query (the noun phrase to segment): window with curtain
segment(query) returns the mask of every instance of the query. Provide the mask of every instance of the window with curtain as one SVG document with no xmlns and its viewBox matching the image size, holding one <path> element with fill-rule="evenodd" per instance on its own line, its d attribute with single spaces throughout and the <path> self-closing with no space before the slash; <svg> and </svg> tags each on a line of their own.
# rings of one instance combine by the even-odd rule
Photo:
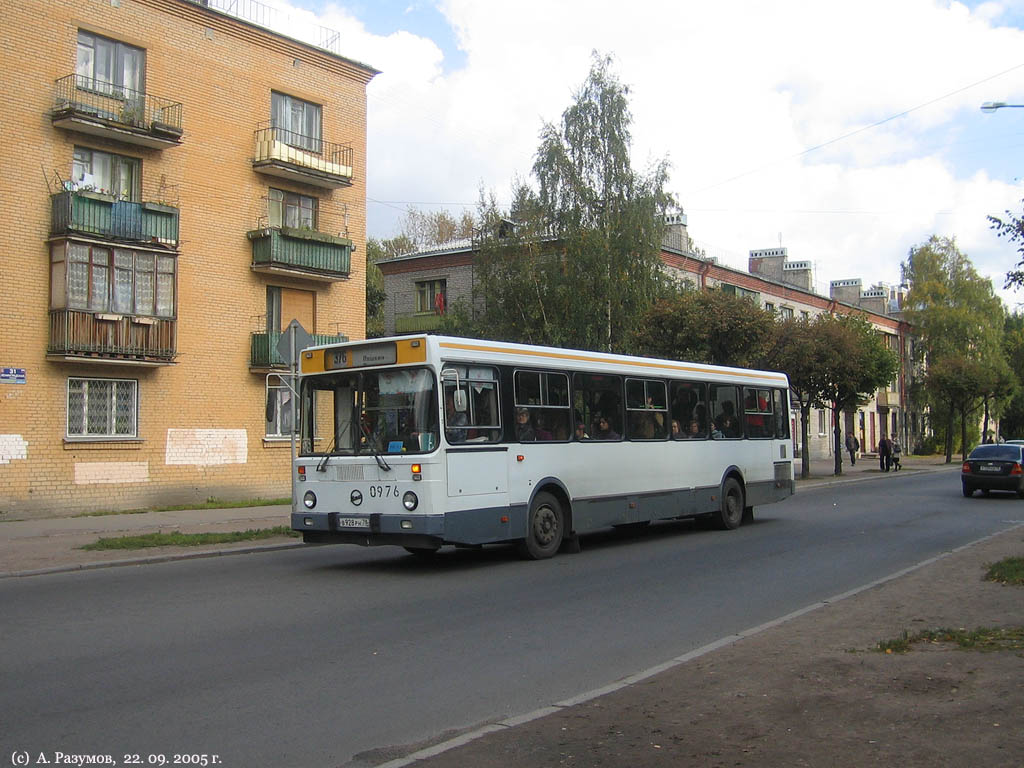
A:
<svg viewBox="0 0 1024 768">
<path fill-rule="evenodd" d="M 138 202 L 140 197 L 141 163 L 139 159 L 76 146 L 73 151 L 72 180 L 76 188 L 100 192 L 111 195 L 121 200 Z"/>
<path fill-rule="evenodd" d="M 321 106 L 277 92 L 272 92 L 271 109 L 271 122 L 276 131 L 277 140 L 296 147 L 316 153 L 321 153 Z"/>
<path fill-rule="evenodd" d="M 314 197 L 284 191 L 270 187 L 268 199 L 269 226 L 274 227 L 283 227 L 317 229 L 318 199 Z"/>
<path fill-rule="evenodd" d="M 74 438 L 137 438 L 138 382 L 134 380 L 69 378 L 67 397 L 67 436 Z"/>
<path fill-rule="evenodd" d="M 144 89 L 143 79 L 145 59 L 145 53 L 142 49 L 80 30 L 78 36 L 76 71 L 76 84 L 78 88 L 100 92 L 118 98 L 137 98 Z"/>
<path fill-rule="evenodd" d="M 173 256 L 121 248 L 112 249 L 100 246 L 74 242 L 56 244 L 51 248 L 52 308 L 66 308 L 75 310 L 173 318 L 175 313 L 176 258 Z"/>
</svg>

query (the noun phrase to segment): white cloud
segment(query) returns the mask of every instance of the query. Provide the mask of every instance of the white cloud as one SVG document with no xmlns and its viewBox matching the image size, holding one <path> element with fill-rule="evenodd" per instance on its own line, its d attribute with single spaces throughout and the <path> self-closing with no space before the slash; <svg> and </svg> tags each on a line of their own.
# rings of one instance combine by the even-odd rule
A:
<svg viewBox="0 0 1024 768">
<path fill-rule="evenodd" d="M 557 122 L 589 70 L 591 50 L 614 54 L 619 78 L 630 87 L 636 165 L 667 155 L 673 164 L 672 188 L 689 214 L 690 233 L 745 268 L 747 250 L 777 245 L 780 231 L 791 258 L 815 261 L 819 286 L 827 292 L 828 280 L 852 277 L 895 282 L 908 250 L 934 233 L 951 236 L 998 288 L 1015 259 L 1013 249 L 991 233 L 984 216 L 1019 208 L 1024 189 L 1019 179 L 1005 178 L 1007 163 L 1018 163 L 1022 109 L 984 115 L 977 108 L 986 100 L 1024 100 L 1024 31 L 1006 24 L 1018 11 L 1011 2 L 989 2 L 973 8 L 940 0 L 866 0 L 852 5 L 814 0 L 703 2 L 698 1 L 520 0 L 515 3 L 441 0 L 439 7 L 452 25 L 466 65 L 446 70 L 439 45 L 410 29 L 376 37 L 337 6 L 322 14 L 320 23 L 343 28 L 346 54 L 384 71 L 369 85 L 369 196 L 371 200 L 445 204 L 474 203 L 481 185 L 505 198 L 514 175 L 528 176 L 543 121 Z M 398 214 L 393 208 L 370 203 L 370 234 L 389 236 Z M 807 149 L 853 133 L 809 154 Z M 909 110 L 909 114 L 860 130 Z"/>
</svg>

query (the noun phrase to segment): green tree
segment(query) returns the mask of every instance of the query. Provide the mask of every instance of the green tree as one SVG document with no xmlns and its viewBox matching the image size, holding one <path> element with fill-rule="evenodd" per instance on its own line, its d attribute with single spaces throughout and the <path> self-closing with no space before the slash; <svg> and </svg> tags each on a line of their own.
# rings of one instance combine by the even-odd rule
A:
<svg viewBox="0 0 1024 768">
<path fill-rule="evenodd" d="M 862 315 L 845 315 L 819 314 L 810 323 L 810 340 L 813 346 L 805 352 L 814 362 L 814 370 L 810 372 L 806 385 L 818 406 L 831 408 L 835 416 L 833 430 L 834 473 L 839 476 L 842 472 L 842 455 L 841 412 L 854 410 L 873 395 L 878 389 L 892 380 L 897 372 L 899 362 L 897 354 L 886 346 L 884 339 Z"/>
<path fill-rule="evenodd" d="M 383 275 L 377 265 L 379 261 L 385 258 L 385 250 L 381 241 L 371 237 L 367 240 L 366 267 L 366 337 L 378 337 L 384 334 L 385 329 L 383 309 L 386 298 Z"/>
<path fill-rule="evenodd" d="M 1007 272 L 1004 288 L 1018 288 L 1024 285 L 1024 219 L 1007 210 L 1004 218 L 989 216 L 990 227 L 996 231 L 998 237 L 1004 237 L 1011 243 L 1015 245 L 1017 251 L 1021 258 L 1012 269 Z"/>
<path fill-rule="evenodd" d="M 1004 331 L 1003 348 L 1015 386 L 1004 404 L 1000 420 L 1000 432 L 1004 437 L 1017 438 L 1024 434 L 1024 372 L 1024 315 L 1016 313 L 1007 316 Z"/>
<path fill-rule="evenodd" d="M 943 420 L 946 462 L 952 462 L 956 418 L 961 420 L 961 450 L 967 452 L 968 417 L 976 412 L 989 396 L 1005 391 L 1006 365 L 1002 343 L 1005 310 L 990 281 L 977 273 L 967 256 L 961 252 L 952 238 L 933 236 L 925 243 L 911 248 L 908 259 L 902 266 L 903 279 L 910 287 L 906 302 L 905 318 L 914 328 L 921 343 L 916 347 L 919 360 L 924 366 L 923 392 L 931 413 Z"/>
<path fill-rule="evenodd" d="M 479 215 L 482 236 L 479 286 L 483 302 L 479 327 L 484 336 L 612 351 L 628 351 L 633 330 L 646 310 L 665 291 L 660 259 L 665 214 L 673 201 L 665 189 L 668 177 L 667 161 L 661 160 L 646 175 L 633 170 L 630 159 L 630 115 L 627 89 L 611 72 L 611 58 L 596 55 L 587 79 L 562 117 L 560 125 L 545 124 L 533 169 L 538 185 L 537 192 L 521 182 L 514 185 L 512 207 L 506 215 L 486 204 Z"/>
<path fill-rule="evenodd" d="M 774 315 L 750 300 L 718 290 L 686 290 L 681 293 L 658 300 L 644 316 L 635 334 L 635 350 L 643 355 L 740 367 L 756 367 L 762 363 L 765 348 L 772 336 Z"/>
<path fill-rule="evenodd" d="M 771 335 L 762 363 L 765 367 L 785 372 L 789 378 L 791 398 L 796 398 L 800 410 L 801 433 L 800 437 L 801 453 L 801 477 L 806 478 L 810 476 L 809 429 L 811 407 L 821 404 L 817 388 L 819 367 L 824 363 L 820 358 L 815 327 L 809 319 L 803 318 L 797 319 L 776 320 L 770 327 Z"/>
</svg>

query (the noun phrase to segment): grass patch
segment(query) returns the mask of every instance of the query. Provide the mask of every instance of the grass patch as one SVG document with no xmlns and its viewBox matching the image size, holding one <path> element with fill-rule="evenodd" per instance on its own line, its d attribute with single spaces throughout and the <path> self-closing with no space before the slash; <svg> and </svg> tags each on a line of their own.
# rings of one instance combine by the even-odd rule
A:
<svg viewBox="0 0 1024 768">
<path fill-rule="evenodd" d="M 226 509 L 281 505 L 290 505 L 291 497 L 268 499 L 259 498 L 246 500 L 232 501 L 221 500 L 210 496 L 206 501 L 187 504 L 178 504 L 140 509 L 124 510 L 111 510 L 88 512 L 78 514 L 73 517 L 89 517 L 128 514 L 141 514 L 151 512 L 177 511 L 179 510 Z"/>
<path fill-rule="evenodd" d="M 161 532 L 139 535 L 132 535 L 110 538 L 100 538 L 96 542 L 82 546 L 81 549 L 90 551 L 109 550 L 130 550 L 170 546 L 197 546 L 261 540 L 281 536 L 299 536 L 286 526 L 277 526 L 272 528 L 220 533 L 182 533 L 178 532 L 166 533 Z"/>
<path fill-rule="evenodd" d="M 879 641 L 874 650 L 888 654 L 909 652 L 915 643 L 954 644 L 960 649 L 966 650 L 989 651 L 1024 650 L 1024 627 L 996 628 L 981 627 L 974 630 L 942 628 L 938 629 L 923 630 L 912 635 L 904 630 L 899 637 L 886 641 Z"/>
<path fill-rule="evenodd" d="M 988 570 L 985 578 L 991 581 L 1009 585 L 1024 585 L 1024 557 L 1009 557 L 988 566 Z"/>
</svg>

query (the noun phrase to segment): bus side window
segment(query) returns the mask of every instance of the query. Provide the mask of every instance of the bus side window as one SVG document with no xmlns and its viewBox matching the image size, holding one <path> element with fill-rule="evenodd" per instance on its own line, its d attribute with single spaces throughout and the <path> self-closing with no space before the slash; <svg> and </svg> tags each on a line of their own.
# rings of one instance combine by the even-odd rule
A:
<svg viewBox="0 0 1024 768">
<path fill-rule="evenodd" d="M 775 437 L 778 439 L 787 439 L 790 437 L 789 406 L 789 399 L 787 390 L 772 390 L 772 397 L 774 404 L 775 430 Z"/>
<path fill-rule="evenodd" d="M 622 378 L 615 375 L 595 375 L 576 373 L 573 378 L 577 416 L 584 425 L 587 440 L 621 440 L 623 425 L 622 394 Z"/>
<path fill-rule="evenodd" d="M 706 385 L 698 382 L 673 381 L 671 385 L 671 419 L 679 424 L 680 432 L 671 436 L 675 439 L 705 439 L 708 434 L 708 411 Z"/>
<path fill-rule="evenodd" d="M 713 414 L 712 437 L 733 438 L 739 438 L 743 436 L 742 427 L 738 419 L 739 388 L 733 385 L 719 385 L 711 384 L 710 389 L 710 399 Z"/>
</svg>

